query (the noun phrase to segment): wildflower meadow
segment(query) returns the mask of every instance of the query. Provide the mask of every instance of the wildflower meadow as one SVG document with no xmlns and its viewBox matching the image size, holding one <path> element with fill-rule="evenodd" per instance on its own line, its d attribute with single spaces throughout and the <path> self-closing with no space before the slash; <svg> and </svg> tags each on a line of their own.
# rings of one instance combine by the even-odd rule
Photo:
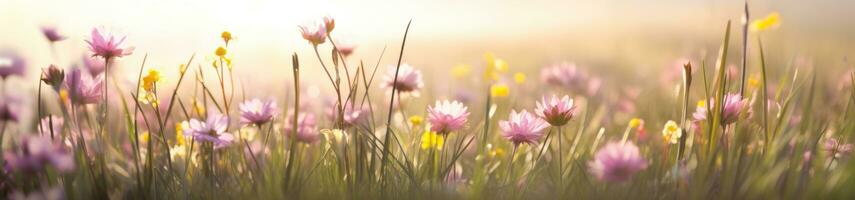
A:
<svg viewBox="0 0 855 200">
<path fill-rule="evenodd" d="M 525 49 L 511 53 L 470 46 L 479 56 L 463 58 L 433 56 L 412 43 L 412 36 L 432 28 L 417 18 L 381 18 L 396 22 L 395 32 L 383 34 L 381 48 L 361 46 L 341 32 L 372 31 L 346 25 L 355 20 L 325 15 L 285 29 L 278 36 L 301 40 L 298 46 L 276 46 L 277 51 L 263 52 L 237 46 L 250 36 L 225 28 L 194 39 L 212 47 L 200 52 L 178 48 L 180 61 L 157 61 L 159 53 L 146 48 L 162 43 L 135 43 L 134 34 L 119 31 L 124 24 L 88 27 L 80 32 L 62 30 L 62 24 L 33 28 L 50 60 L 34 60 L 19 48 L 0 47 L 0 165 L 0 198 L 11 199 L 855 199 L 855 162 L 851 162 L 855 137 L 855 71 L 845 57 L 834 58 L 835 67 L 814 66 L 803 54 L 786 53 L 764 39 L 794 19 L 783 12 L 749 12 L 749 2 L 728 9 L 740 11 L 705 26 L 712 31 L 699 52 L 670 57 L 664 67 L 644 69 L 650 73 L 636 73 L 632 66 L 616 66 L 592 57 L 576 61 L 571 53 L 557 53 L 549 58 L 529 54 Z M 261 57 L 278 62 L 249 70 L 241 61 Z M 440 66 L 422 62 L 425 58 L 461 64 Z M 516 59 L 540 59 L 537 65 L 520 64 Z M 150 27 L 153 34 L 168 30 Z M 77 49 L 85 55 L 74 54 L 66 49 Z M 434 42 L 452 39 L 438 36 Z M 622 63 L 637 62 L 625 57 Z"/>
</svg>

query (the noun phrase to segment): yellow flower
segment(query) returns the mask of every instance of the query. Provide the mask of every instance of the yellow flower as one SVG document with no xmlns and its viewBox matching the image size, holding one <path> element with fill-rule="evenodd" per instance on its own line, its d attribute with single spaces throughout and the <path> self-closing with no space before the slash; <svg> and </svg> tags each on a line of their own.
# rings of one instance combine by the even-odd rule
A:
<svg viewBox="0 0 855 200">
<path fill-rule="evenodd" d="M 67 103 L 69 100 L 69 94 L 67 90 L 63 89 L 61 89 L 59 93 L 60 100 L 65 103 Z"/>
<path fill-rule="evenodd" d="M 185 143 L 185 137 L 183 134 L 183 129 L 185 125 L 185 124 L 189 123 L 187 121 L 183 121 L 181 122 L 176 124 L 175 130 L 176 134 L 175 136 L 176 140 L 176 146 L 183 146 Z"/>
<path fill-rule="evenodd" d="M 145 143 L 147 143 L 150 139 L 150 135 L 148 131 L 144 131 L 140 136 L 139 138 L 140 142 Z"/>
<path fill-rule="evenodd" d="M 442 135 L 436 133 L 428 130 L 426 130 L 422 136 L 421 139 L 421 148 L 424 149 L 428 149 L 433 148 L 437 150 L 442 150 L 442 147 L 444 143 L 444 139 Z"/>
<path fill-rule="evenodd" d="M 759 88 L 760 84 L 760 82 L 757 74 L 750 76 L 748 80 L 747 79 L 748 83 L 748 88 L 752 90 L 755 89 Z"/>
<path fill-rule="evenodd" d="M 526 75 L 523 73 L 522 73 L 519 72 L 514 74 L 514 79 L 517 84 L 521 84 L 525 83 L 526 79 Z"/>
<path fill-rule="evenodd" d="M 413 126 L 418 126 L 422 124 L 424 120 L 424 118 L 420 116 L 416 115 L 412 115 L 414 116 L 409 117 L 409 121 L 412 125 Z"/>
<path fill-rule="evenodd" d="M 162 77 L 160 72 L 159 71 L 154 69 L 150 69 L 145 77 L 142 78 L 143 82 L 142 86 L 145 91 L 152 92 L 156 83 L 160 81 Z"/>
<path fill-rule="evenodd" d="M 153 104 L 156 108 L 159 103 L 159 101 L 155 93 L 154 92 L 150 92 L 145 90 L 141 90 L 140 92 L 137 100 L 142 103 L 145 104 Z"/>
<path fill-rule="evenodd" d="M 471 67 L 468 65 L 463 64 L 459 64 L 451 69 L 451 71 L 452 75 L 456 78 L 462 78 L 468 76 L 471 72 Z"/>
<path fill-rule="evenodd" d="M 227 50 L 224 47 L 220 46 L 222 47 L 218 47 L 215 51 L 215 55 L 217 55 L 219 57 L 223 58 L 227 54 Z"/>
<path fill-rule="evenodd" d="M 643 120 L 639 118 L 634 118 L 630 120 L 629 125 L 632 128 L 637 128 L 643 124 Z"/>
<path fill-rule="evenodd" d="M 662 132 L 664 140 L 673 144 L 677 144 L 678 140 L 682 135 L 682 130 L 677 123 L 671 120 L 669 120 L 665 125 L 663 130 Z"/>
<path fill-rule="evenodd" d="M 702 108 L 706 108 L 706 102 L 703 100 L 701 100 L 697 102 L 697 107 Z"/>
<path fill-rule="evenodd" d="M 240 128 L 238 131 L 239 137 L 245 140 L 251 141 L 255 139 L 255 138 L 258 134 L 258 129 L 255 129 L 257 128 L 247 126 L 247 127 Z"/>
<path fill-rule="evenodd" d="M 232 34 L 228 31 L 224 31 L 221 33 L 221 37 L 226 44 L 228 44 L 230 40 L 232 40 L 233 39 Z"/>
<path fill-rule="evenodd" d="M 751 23 L 751 28 L 750 28 L 753 32 L 757 32 L 767 30 L 771 28 L 777 27 L 780 23 L 780 16 L 777 12 L 773 12 L 768 15 L 764 18 L 756 20 L 755 21 Z"/>
<path fill-rule="evenodd" d="M 500 147 L 498 147 L 494 148 L 492 144 L 487 144 L 488 152 L 489 157 L 492 158 L 498 157 L 502 157 L 505 155 L 505 151 Z"/>
<path fill-rule="evenodd" d="M 484 57 L 486 62 L 485 71 L 484 75 L 486 79 L 493 80 L 498 80 L 500 77 L 500 73 L 505 72 L 509 69 L 508 64 L 504 60 L 495 58 L 494 54 L 487 52 L 489 53 L 485 53 Z"/>
<path fill-rule="evenodd" d="M 503 84 L 496 84 L 491 87 L 491 96 L 496 97 L 505 97 L 509 95 L 510 91 L 509 87 L 507 85 Z"/>
</svg>

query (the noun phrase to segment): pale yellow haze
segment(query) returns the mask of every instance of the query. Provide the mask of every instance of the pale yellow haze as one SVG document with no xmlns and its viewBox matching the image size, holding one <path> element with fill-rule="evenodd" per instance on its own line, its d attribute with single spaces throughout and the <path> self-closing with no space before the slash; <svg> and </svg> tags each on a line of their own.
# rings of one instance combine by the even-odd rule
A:
<svg viewBox="0 0 855 200">
<path fill-rule="evenodd" d="M 525 73 L 534 76 L 540 67 L 551 62 L 566 60 L 584 63 L 611 62 L 618 60 L 632 61 L 616 64 L 625 67 L 658 66 L 680 57 L 695 56 L 718 46 L 726 22 L 729 18 L 739 25 L 743 1 L 729 0 L 644 1 L 624 0 L 585 1 L 563 0 L 502 1 L 498 0 L 457 1 L 449 0 L 417 1 L 387 1 L 365 0 L 354 1 L 208 0 L 117 0 L 105 1 L 83 0 L 0 0 L 0 48 L 17 50 L 30 60 L 29 77 L 34 80 L 40 68 L 52 63 L 68 66 L 87 53 L 85 40 L 93 27 L 103 27 L 112 32 L 127 35 L 126 44 L 136 47 L 134 54 L 119 61 L 125 72 L 136 72 L 144 54 L 149 54 L 148 66 L 161 70 L 168 80 L 175 80 L 179 66 L 193 53 L 197 54 L 194 70 L 200 64 L 207 67 L 215 49 L 222 44 L 219 33 L 230 30 L 235 39 L 230 43 L 228 52 L 233 56 L 235 69 L 241 76 L 254 75 L 247 83 L 284 83 L 290 80 L 290 53 L 299 53 L 308 80 L 321 79 L 321 71 L 309 44 L 300 37 L 297 25 L 330 15 L 336 18 L 335 39 L 357 45 L 351 66 L 361 60 L 373 67 L 384 46 L 388 48 L 380 66 L 380 74 L 395 61 L 407 20 L 413 20 L 404 61 L 426 71 L 426 80 L 448 76 L 450 69 L 459 64 L 469 64 L 476 68 L 484 63 L 481 59 L 484 52 L 491 52 L 507 61 L 511 71 Z M 751 2 L 752 15 L 758 18 L 774 12 L 780 13 L 781 26 L 767 33 L 769 49 L 785 49 L 781 54 L 791 55 L 797 53 L 826 56 L 837 60 L 852 53 L 855 18 L 853 1 L 829 1 L 764 0 Z M 39 26 L 56 26 L 68 39 L 55 45 L 59 56 L 54 59 L 48 44 L 39 31 Z M 330 48 L 328 43 L 321 46 L 322 55 L 328 61 Z M 136 73 L 125 73 L 129 77 L 135 77 Z"/>
</svg>

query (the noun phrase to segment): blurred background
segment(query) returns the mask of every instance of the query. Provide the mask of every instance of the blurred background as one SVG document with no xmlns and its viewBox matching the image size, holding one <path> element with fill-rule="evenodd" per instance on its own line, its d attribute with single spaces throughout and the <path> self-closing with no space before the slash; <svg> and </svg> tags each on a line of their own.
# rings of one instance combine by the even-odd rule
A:
<svg viewBox="0 0 855 200">
<path fill-rule="evenodd" d="M 176 77 L 176 67 L 195 52 L 199 61 L 212 58 L 213 50 L 221 44 L 220 33 L 225 30 L 232 32 L 236 39 L 230 46 L 229 53 L 234 55 L 235 70 L 244 78 L 244 85 L 272 89 L 291 81 L 290 56 L 294 51 L 301 56 L 308 77 L 324 78 L 309 44 L 301 38 L 296 25 L 320 19 L 328 14 L 337 20 L 333 38 L 357 45 L 351 66 L 363 59 L 368 66 L 373 66 L 384 47 L 388 47 L 379 72 L 383 73 L 388 65 L 395 62 L 407 20 L 414 20 L 403 60 L 425 71 L 427 85 L 448 75 L 449 69 L 458 64 L 480 65 L 484 52 L 491 52 L 509 62 L 511 71 L 525 73 L 534 78 L 542 66 L 561 61 L 575 62 L 589 70 L 616 77 L 633 75 L 635 81 L 643 81 L 656 75 L 680 58 L 698 59 L 704 56 L 713 58 L 719 47 L 727 20 L 734 20 L 733 63 L 738 63 L 736 47 L 742 41 L 738 34 L 743 0 L 663 0 L 659 1 L 619 0 L 586 1 L 570 0 L 497 1 L 493 0 L 458 1 L 446 0 L 422 1 L 389 1 L 367 0 L 354 1 L 204 0 L 116 0 L 106 1 L 84 0 L 0 0 L 0 48 L 17 50 L 29 60 L 28 80 L 36 80 L 40 69 L 54 63 L 65 67 L 79 62 L 80 58 L 88 53 L 85 40 L 93 27 L 101 27 L 120 35 L 127 35 L 126 45 L 137 47 L 133 55 L 121 59 L 119 64 L 129 77 L 135 77 L 144 54 L 149 54 L 148 67 L 164 70 L 167 77 Z M 781 16 L 781 27 L 763 34 L 771 65 L 783 65 L 797 57 L 806 57 L 816 69 L 836 70 L 845 65 L 844 58 L 853 55 L 855 44 L 855 2 L 842 0 L 753 0 L 749 3 L 753 20 L 778 11 Z M 57 58 L 52 57 L 51 48 L 40 32 L 41 26 L 54 26 L 69 39 L 56 44 Z M 36 81 L 29 81 L 20 88 L 35 88 Z M 322 52 L 330 52 L 329 44 L 321 47 Z"/>
</svg>

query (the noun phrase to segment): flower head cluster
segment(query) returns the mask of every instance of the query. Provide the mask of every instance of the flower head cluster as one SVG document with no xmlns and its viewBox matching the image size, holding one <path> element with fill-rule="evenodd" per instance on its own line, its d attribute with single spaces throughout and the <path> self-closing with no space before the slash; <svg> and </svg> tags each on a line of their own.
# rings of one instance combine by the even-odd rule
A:
<svg viewBox="0 0 855 200">
<path fill-rule="evenodd" d="M 574 103 L 573 99 L 566 95 L 560 99 L 556 96 L 554 94 L 551 98 L 543 97 L 542 101 L 536 103 L 537 107 L 535 110 L 535 114 L 536 114 L 545 120 L 549 123 L 554 126 L 563 126 L 574 117 L 575 113 L 576 106 Z"/>
<path fill-rule="evenodd" d="M 254 124 L 258 125 L 266 123 L 272 120 L 274 116 L 278 114 L 278 107 L 275 101 L 271 100 L 266 101 L 262 101 L 258 99 L 253 99 L 242 103 L 238 106 L 240 107 L 241 123 L 246 124 Z"/>
<path fill-rule="evenodd" d="M 647 161 L 641 157 L 638 147 L 631 142 L 621 143 L 611 142 L 596 152 L 594 159 L 588 163 L 591 173 L 598 179 L 602 181 L 615 182 L 624 182 L 629 181 L 634 174 L 647 168 Z"/>
<path fill-rule="evenodd" d="M 469 116 L 468 107 L 457 101 L 450 102 L 447 100 L 443 101 L 437 101 L 434 106 L 428 107 L 428 118 L 431 127 L 430 130 L 441 134 L 447 134 L 462 129 L 467 121 L 467 117 Z"/>
<path fill-rule="evenodd" d="M 116 57 L 121 57 L 131 55 L 133 51 L 134 47 L 123 47 L 123 43 L 125 39 L 125 36 L 117 40 L 115 36 L 111 35 L 104 35 L 101 31 L 97 29 L 93 29 L 92 32 L 91 39 L 85 41 L 89 44 L 90 51 L 94 54 L 91 56 L 96 56 L 108 59 Z"/>
<path fill-rule="evenodd" d="M 529 111 L 524 110 L 520 112 L 513 110 L 510 115 L 508 121 L 499 121 L 499 126 L 503 133 L 502 135 L 516 146 L 523 143 L 534 144 L 541 138 L 545 129 L 549 127 L 548 123 L 535 115 L 528 112 Z"/>
<path fill-rule="evenodd" d="M 6 169 L 11 171 L 32 173 L 44 170 L 46 167 L 51 166 L 61 172 L 68 172 L 74 169 L 75 165 L 73 156 L 71 151 L 65 148 L 61 143 L 52 141 L 50 138 L 42 136 L 25 135 L 20 142 L 18 152 L 6 152 L 4 156 L 6 164 Z"/>
<path fill-rule="evenodd" d="M 205 121 L 203 121 L 196 119 L 191 119 L 182 130 L 185 136 L 190 136 L 196 141 L 210 142 L 214 144 L 214 149 L 219 149 L 227 147 L 232 144 L 234 140 L 234 136 L 226 131 L 229 121 L 227 117 L 221 114 L 209 114 Z"/>
</svg>

